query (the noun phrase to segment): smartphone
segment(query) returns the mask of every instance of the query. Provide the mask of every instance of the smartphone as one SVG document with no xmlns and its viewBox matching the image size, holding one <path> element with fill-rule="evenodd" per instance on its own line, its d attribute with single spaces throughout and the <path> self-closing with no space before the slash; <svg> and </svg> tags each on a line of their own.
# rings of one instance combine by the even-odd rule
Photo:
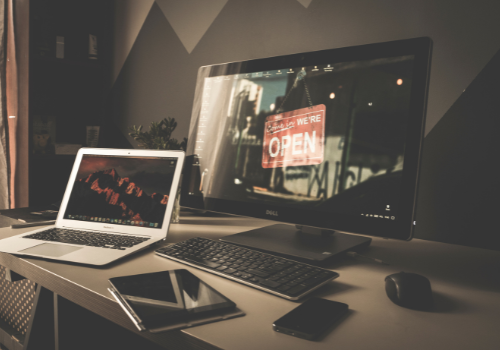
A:
<svg viewBox="0 0 500 350">
<path fill-rule="evenodd" d="M 319 336 L 329 328 L 343 316 L 348 312 L 348 305 L 343 303 L 328 300 L 314 297 L 308 300 L 297 307 L 273 323 L 273 329 L 278 332 L 290 335 L 309 340 L 313 340 Z"/>
</svg>

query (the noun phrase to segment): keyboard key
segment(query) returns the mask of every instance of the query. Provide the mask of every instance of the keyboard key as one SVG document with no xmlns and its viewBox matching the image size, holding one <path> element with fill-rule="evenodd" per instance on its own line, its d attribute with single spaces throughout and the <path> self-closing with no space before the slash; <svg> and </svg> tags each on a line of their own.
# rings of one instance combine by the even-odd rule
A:
<svg viewBox="0 0 500 350">
<path fill-rule="evenodd" d="M 261 279 L 260 284 L 264 285 L 268 287 L 274 288 L 279 286 L 282 284 L 280 283 L 275 281 L 269 280 L 262 280 Z"/>
<path fill-rule="evenodd" d="M 267 273 L 257 269 L 248 269 L 247 272 L 258 276 L 261 277 L 265 278 L 269 276 L 269 273 Z"/>
<path fill-rule="evenodd" d="M 305 286 L 315 285 L 313 284 L 317 284 L 323 279 L 313 277 L 313 278 L 308 279 L 303 282 L 302 284 L 307 285 Z"/>
<path fill-rule="evenodd" d="M 300 294 L 307 289 L 307 286 L 300 284 L 302 285 L 298 285 L 290 289 L 289 289 L 287 293 L 291 295 L 296 295 Z"/>
<path fill-rule="evenodd" d="M 290 286 L 284 285 L 283 285 L 278 288 L 276 289 L 281 292 L 285 292 L 290 289 Z"/>
<path fill-rule="evenodd" d="M 202 259 L 201 259 L 195 256 L 190 255 L 184 257 L 184 260 L 189 261 L 191 261 L 198 264 L 213 268 L 216 268 L 220 266 L 221 265 L 208 260 Z"/>
</svg>

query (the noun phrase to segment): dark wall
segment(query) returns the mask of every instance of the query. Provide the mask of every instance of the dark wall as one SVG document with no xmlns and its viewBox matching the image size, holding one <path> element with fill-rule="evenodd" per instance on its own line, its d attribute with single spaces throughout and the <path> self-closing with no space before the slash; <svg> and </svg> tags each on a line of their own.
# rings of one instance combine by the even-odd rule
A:
<svg viewBox="0 0 500 350">
<path fill-rule="evenodd" d="M 419 195 L 418 200 L 416 237 L 420 238 L 500 250 L 500 233 L 498 227 L 498 214 L 500 210 L 500 168 L 498 164 L 500 157 L 500 143 L 498 135 L 500 128 L 500 50 L 425 138 Z"/>
<path fill-rule="evenodd" d="M 495 0 L 421 0 L 411 1 L 389 0 L 381 2 L 369 0 L 338 1 L 334 0 L 215 0 L 210 2 L 202 0 L 148 0 L 123 0 L 122 4 L 128 2 L 139 1 L 151 7 L 115 81 L 110 95 L 115 122 L 126 137 L 129 125 L 147 125 L 168 116 L 176 118 L 178 122 L 177 138 L 187 137 L 197 70 L 203 65 L 299 52 L 426 36 L 433 38 L 434 46 L 426 130 L 426 139 L 418 209 L 417 237 L 434 240 L 475 245 L 481 245 L 490 235 L 486 232 L 493 219 L 487 219 L 483 195 L 490 199 L 499 194 L 499 190 L 487 184 L 493 182 L 493 164 L 499 153 L 491 133 L 495 106 L 492 99 L 481 99 L 481 93 L 471 93 L 473 85 L 477 91 L 490 91 L 494 81 L 479 78 L 480 72 L 485 76 L 491 73 L 498 59 L 495 55 L 500 48 L 500 2 Z M 117 32 L 114 40 L 121 40 L 131 33 Z M 482 236 L 470 232 L 473 226 L 486 233 Z M 470 212 L 465 209 L 470 202 L 477 204 Z"/>
</svg>

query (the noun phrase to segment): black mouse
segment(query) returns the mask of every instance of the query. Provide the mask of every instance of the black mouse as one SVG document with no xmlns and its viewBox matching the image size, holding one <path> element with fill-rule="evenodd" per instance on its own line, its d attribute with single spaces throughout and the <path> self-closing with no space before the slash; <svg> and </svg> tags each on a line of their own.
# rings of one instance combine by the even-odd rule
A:
<svg viewBox="0 0 500 350">
<path fill-rule="evenodd" d="M 400 272 L 387 276 L 385 279 L 385 286 L 388 297 L 396 304 L 400 306 L 412 309 L 430 311 L 433 307 L 433 299 L 430 281 L 426 277 L 413 273 Z"/>
</svg>

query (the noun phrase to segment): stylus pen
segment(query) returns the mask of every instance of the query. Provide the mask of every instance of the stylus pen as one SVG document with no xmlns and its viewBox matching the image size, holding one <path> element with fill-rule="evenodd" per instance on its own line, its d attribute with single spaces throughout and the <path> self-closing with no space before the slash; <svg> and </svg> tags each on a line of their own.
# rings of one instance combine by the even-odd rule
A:
<svg viewBox="0 0 500 350">
<path fill-rule="evenodd" d="M 49 221 L 45 221 L 33 222 L 29 223 L 15 224 L 11 225 L 11 228 L 22 228 L 38 226 L 49 225 L 55 224 L 56 221 L 54 220 L 47 220 Z"/>
<path fill-rule="evenodd" d="M 110 288 L 108 288 L 108 290 L 126 313 L 132 321 L 139 331 L 143 331 L 147 329 L 143 326 L 142 322 L 132 309 L 128 306 L 126 301 L 122 299 L 120 295 L 117 292 Z"/>
</svg>

